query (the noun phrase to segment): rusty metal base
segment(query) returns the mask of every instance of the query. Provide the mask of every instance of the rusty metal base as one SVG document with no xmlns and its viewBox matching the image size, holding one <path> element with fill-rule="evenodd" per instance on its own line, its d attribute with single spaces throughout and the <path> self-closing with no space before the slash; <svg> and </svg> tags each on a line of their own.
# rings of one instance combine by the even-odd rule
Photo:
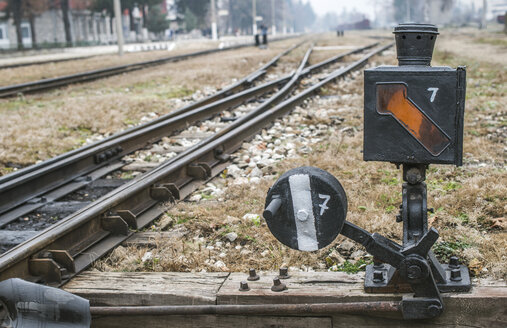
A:
<svg viewBox="0 0 507 328">
<path fill-rule="evenodd" d="M 371 264 L 366 267 L 366 270 L 364 287 L 366 293 L 401 293 L 412 292 L 410 285 L 401 278 L 395 268 L 388 264 L 375 265 Z M 459 265 L 461 280 L 457 281 L 450 280 L 451 269 L 448 264 L 440 264 L 445 273 L 446 281 L 441 283 L 437 281 L 437 285 L 440 292 L 444 293 L 449 292 L 466 292 L 471 290 L 471 281 L 467 266 Z M 382 272 L 382 280 L 378 280 L 379 272 Z M 376 270 L 377 274 L 373 275 Z M 374 279 L 375 275 L 377 279 Z"/>
</svg>

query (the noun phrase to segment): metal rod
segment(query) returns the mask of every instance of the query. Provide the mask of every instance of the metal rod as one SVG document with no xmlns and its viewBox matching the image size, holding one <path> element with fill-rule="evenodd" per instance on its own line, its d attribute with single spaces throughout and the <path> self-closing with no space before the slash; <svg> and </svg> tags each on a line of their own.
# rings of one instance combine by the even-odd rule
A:
<svg viewBox="0 0 507 328">
<path fill-rule="evenodd" d="M 117 37 L 118 47 L 118 52 L 121 57 L 123 54 L 123 46 L 124 42 L 123 35 L 123 27 L 122 20 L 121 7 L 120 0 L 114 0 L 114 8 Z"/>
<path fill-rule="evenodd" d="M 211 24 L 212 36 L 212 40 L 216 40 L 218 39 L 217 26 L 216 11 L 215 0 L 211 0 L 211 5 L 210 3 L 211 9 L 211 16 L 212 16 L 211 20 L 212 20 Z"/>
<path fill-rule="evenodd" d="M 379 301 L 375 302 L 328 303 L 306 304 L 273 304 L 251 305 L 192 305 L 170 306 L 130 306 L 108 307 L 90 307 L 91 316 L 115 316 L 180 315 L 268 315 L 292 315 L 315 314 L 351 313 L 394 312 L 400 312 L 400 302 L 388 301 Z"/>
</svg>

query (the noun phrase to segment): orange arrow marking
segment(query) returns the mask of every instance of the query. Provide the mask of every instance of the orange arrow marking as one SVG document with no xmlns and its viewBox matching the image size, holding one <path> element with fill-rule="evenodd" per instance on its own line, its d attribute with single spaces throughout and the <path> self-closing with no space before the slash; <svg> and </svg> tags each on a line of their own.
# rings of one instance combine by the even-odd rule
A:
<svg viewBox="0 0 507 328">
<path fill-rule="evenodd" d="M 401 84 L 377 84 L 377 113 L 384 115 L 390 115 L 394 117 L 412 136 L 418 140 L 420 144 L 434 156 L 438 156 L 450 143 L 450 139 L 427 117 L 421 111 L 407 96 L 407 85 Z"/>
</svg>

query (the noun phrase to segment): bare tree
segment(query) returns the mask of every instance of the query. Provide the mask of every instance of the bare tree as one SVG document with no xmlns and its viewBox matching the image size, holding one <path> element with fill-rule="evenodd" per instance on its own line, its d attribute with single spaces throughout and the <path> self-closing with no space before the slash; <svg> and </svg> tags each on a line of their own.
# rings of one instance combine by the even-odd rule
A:
<svg viewBox="0 0 507 328">
<path fill-rule="evenodd" d="M 21 24 L 23 16 L 22 0 L 8 0 L 8 3 L 7 12 L 9 16 L 12 15 L 15 27 L 17 40 L 17 46 L 18 50 L 23 50 L 24 48 L 22 40 L 22 35 Z"/>
<path fill-rule="evenodd" d="M 45 11 L 49 9 L 49 0 L 23 0 L 23 9 L 24 15 L 28 18 L 30 25 L 32 43 L 32 47 L 37 48 L 37 35 L 35 25 L 35 20 L 36 16 L 40 15 Z"/>
<path fill-rule="evenodd" d="M 62 12 L 64 26 L 65 36 L 67 46 L 71 46 L 72 44 L 72 38 L 70 25 L 69 12 L 69 0 L 60 0 L 60 4 Z"/>
</svg>

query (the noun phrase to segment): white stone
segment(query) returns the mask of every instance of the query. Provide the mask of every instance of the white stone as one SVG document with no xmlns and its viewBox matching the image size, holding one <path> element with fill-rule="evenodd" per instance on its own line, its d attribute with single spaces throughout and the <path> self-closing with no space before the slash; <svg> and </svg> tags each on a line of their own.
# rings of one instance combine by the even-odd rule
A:
<svg viewBox="0 0 507 328">
<path fill-rule="evenodd" d="M 224 268 L 226 266 L 225 263 L 219 260 L 220 261 L 218 261 L 213 265 L 217 268 Z"/>
<path fill-rule="evenodd" d="M 232 232 L 225 234 L 225 238 L 229 240 L 230 242 L 234 242 L 238 237 L 237 233 L 233 232 Z"/>
<path fill-rule="evenodd" d="M 143 263 L 147 261 L 152 260 L 153 258 L 152 252 L 149 251 L 147 252 L 143 255 L 141 260 Z"/>
</svg>

